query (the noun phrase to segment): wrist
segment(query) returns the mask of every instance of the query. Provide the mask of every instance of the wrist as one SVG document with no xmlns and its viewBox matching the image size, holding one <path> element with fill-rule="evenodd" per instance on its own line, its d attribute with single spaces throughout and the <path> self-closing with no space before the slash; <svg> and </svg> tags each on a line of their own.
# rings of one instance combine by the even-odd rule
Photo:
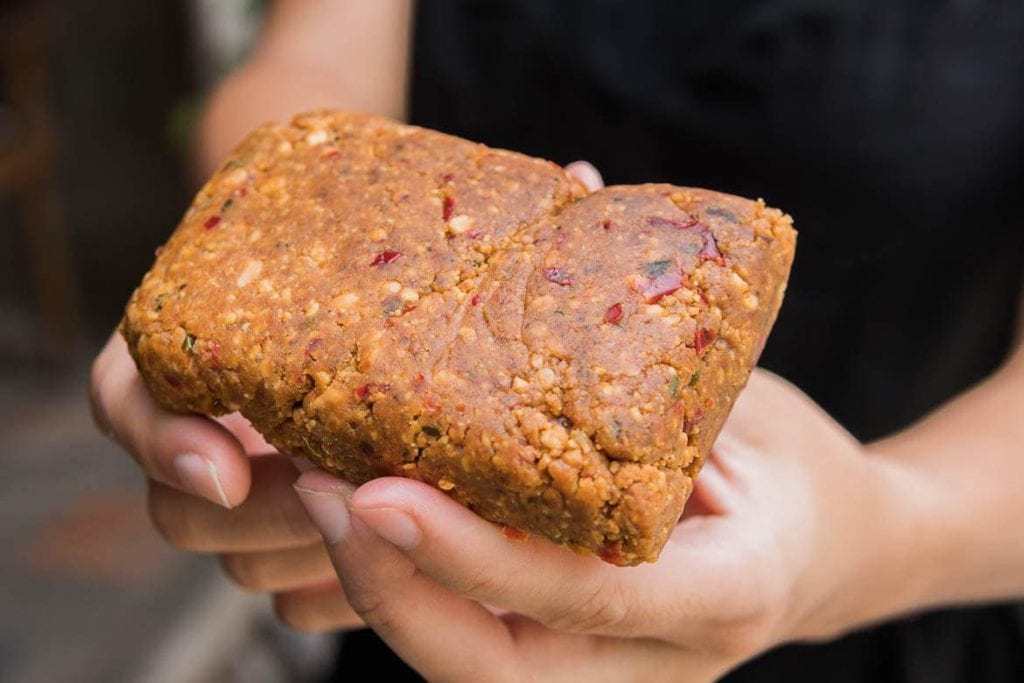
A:
<svg viewBox="0 0 1024 683">
<path fill-rule="evenodd" d="M 934 605 L 941 595 L 942 571 L 948 564 L 950 527 L 942 521 L 942 507 L 948 504 L 932 481 L 914 468 L 865 446 L 854 481 L 856 493 L 845 500 L 845 525 L 827 531 L 835 536 L 823 543 L 827 576 L 807 616 L 794 630 L 794 638 L 802 640 L 828 640 L 869 625 Z"/>
</svg>

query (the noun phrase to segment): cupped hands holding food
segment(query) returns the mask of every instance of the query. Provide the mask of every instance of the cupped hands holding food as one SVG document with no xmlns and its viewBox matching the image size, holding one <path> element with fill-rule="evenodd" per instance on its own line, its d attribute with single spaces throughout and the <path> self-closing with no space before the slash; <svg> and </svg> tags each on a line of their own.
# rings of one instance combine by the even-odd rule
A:
<svg viewBox="0 0 1024 683">
<path fill-rule="evenodd" d="M 273 593 L 279 614 L 286 622 L 308 631 L 371 626 L 411 665 L 431 679 L 456 680 L 632 680 L 709 680 L 775 644 L 798 639 L 822 639 L 877 618 L 913 607 L 928 588 L 928 534 L 921 535 L 917 511 L 929 509 L 939 497 L 906 467 L 869 453 L 797 389 L 767 372 L 754 371 L 705 465 L 685 514 L 657 563 L 624 569 L 575 554 L 537 537 L 518 542 L 425 483 L 385 477 L 356 488 L 315 469 L 301 475 L 290 460 L 276 453 L 237 415 L 219 421 L 167 413 L 149 398 L 121 339 L 115 336 L 94 365 L 94 409 L 101 427 L 132 453 L 151 479 L 150 508 L 155 526 L 179 549 L 220 553 L 226 572 L 247 589 Z"/>
</svg>

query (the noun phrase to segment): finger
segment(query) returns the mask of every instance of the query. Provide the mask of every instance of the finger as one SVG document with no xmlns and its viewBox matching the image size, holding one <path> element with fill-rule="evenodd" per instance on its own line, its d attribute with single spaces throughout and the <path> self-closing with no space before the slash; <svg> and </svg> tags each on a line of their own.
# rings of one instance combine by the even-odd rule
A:
<svg viewBox="0 0 1024 683">
<path fill-rule="evenodd" d="M 520 542 L 509 541 L 497 526 L 483 520 L 429 485 L 407 479 L 381 478 L 364 485 L 352 494 L 351 514 L 400 549 L 424 573 L 443 586 L 472 599 L 530 617 L 556 630 L 627 637 L 654 637 L 680 642 L 704 642 L 706 629 L 719 626 L 722 619 L 719 607 L 728 607 L 730 616 L 744 611 L 741 601 L 749 596 L 732 588 L 722 576 L 736 576 L 736 551 L 727 541 L 707 532 L 710 527 L 705 521 L 721 518 L 691 518 L 678 527 L 663 550 L 659 562 L 635 567 L 614 567 L 595 558 L 574 554 L 539 537 Z"/>
<path fill-rule="evenodd" d="M 253 483 L 249 497 L 234 510 L 226 510 L 157 482 L 151 482 L 149 498 L 150 514 L 157 529 L 177 548 L 195 551 L 232 552 L 248 552 L 300 547 L 315 543 L 320 538 L 291 486 L 299 474 L 289 460 L 281 456 L 266 456 L 252 458 Z"/>
<path fill-rule="evenodd" d="M 307 586 L 337 582 L 337 577 L 323 543 L 319 539 L 312 544 L 303 547 L 225 554 L 220 557 L 222 567 L 226 574 L 243 589 L 256 592 L 277 592 L 294 590 Z"/>
<path fill-rule="evenodd" d="M 364 621 L 350 606 L 343 590 L 332 570 L 331 582 L 278 593 L 273 596 L 273 607 L 280 620 L 295 629 L 306 632 L 321 632 L 339 630 L 349 630 L 366 627 Z"/>
<path fill-rule="evenodd" d="M 513 641 L 504 622 L 476 603 L 450 593 L 420 573 L 396 548 L 379 538 L 358 520 L 352 520 L 347 513 L 345 499 L 352 487 L 315 469 L 303 474 L 295 485 L 310 515 L 320 527 L 352 607 L 402 658 L 429 680 L 477 681 L 493 679 L 495 671 L 512 672 L 516 664 Z"/>
<path fill-rule="evenodd" d="M 267 454 L 277 452 L 251 424 L 246 418 L 239 413 L 236 412 L 214 418 L 218 422 L 230 431 L 241 444 L 248 454 Z"/>
<path fill-rule="evenodd" d="M 591 192 L 595 191 L 604 187 L 604 181 L 599 171 L 591 163 L 584 161 L 578 161 L 568 164 L 565 168 L 566 172 L 573 176 L 578 180 Z"/>
<path fill-rule="evenodd" d="M 665 595 L 651 587 L 665 582 L 663 564 L 618 569 L 593 558 L 576 555 L 541 538 L 532 537 L 522 542 L 510 542 L 498 527 L 482 519 L 430 486 L 410 480 L 384 477 L 364 485 L 352 496 L 351 507 L 353 515 L 406 553 L 419 569 L 446 587 L 475 600 L 529 616 L 550 627 L 567 631 L 637 636 L 658 635 L 663 625 Z"/>
<path fill-rule="evenodd" d="M 198 495 L 225 508 L 235 507 L 245 499 L 250 485 L 249 463 L 242 445 L 227 429 L 207 418 L 173 413 L 159 406 L 148 392 L 120 335 L 115 334 L 94 363 L 90 383 L 90 396 L 94 417 L 100 430 L 128 450 L 150 478 L 183 491 Z"/>
</svg>

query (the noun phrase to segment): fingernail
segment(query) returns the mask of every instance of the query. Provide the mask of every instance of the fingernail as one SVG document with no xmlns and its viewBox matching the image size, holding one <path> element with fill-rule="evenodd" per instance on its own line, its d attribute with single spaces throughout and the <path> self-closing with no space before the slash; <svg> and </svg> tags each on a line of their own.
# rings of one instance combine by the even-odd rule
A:
<svg viewBox="0 0 1024 683">
<path fill-rule="evenodd" d="M 214 464 L 206 458 L 194 453 L 186 453 L 174 457 L 173 466 L 182 486 L 191 492 L 225 508 L 229 509 L 233 507 L 227 497 Z"/>
<path fill-rule="evenodd" d="M 317 527 L 326 542 L 330 544 L 336 544 L 342 540 L 348 535 L 350 528 L 350 519 L 343 491 L 321 491 L 309 489 L 296 485 L 295 489 L 310 518 Z"/>
<path fill-rule="evenodd" d="M 391 508 L 358 508 L 354 512 L 359 519 L 378 535 L 403 550 L 410 550 L 419 544 L 422 538 L 422 533 L 412 516 L 400 510 Z"/>
</svg>

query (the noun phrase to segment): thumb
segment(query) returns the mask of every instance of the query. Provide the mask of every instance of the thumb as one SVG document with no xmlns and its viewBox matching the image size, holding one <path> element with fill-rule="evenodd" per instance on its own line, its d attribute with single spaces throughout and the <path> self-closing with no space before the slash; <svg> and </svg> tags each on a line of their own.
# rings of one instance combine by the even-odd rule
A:
<svg viewBox="0 0 1024 683">
<path fill-rule="evenodd" d="M 319 470 L 304 472 L 294 486 L 312 521 L 320 529 L 350 605 L 406 662 L 430 680 L 475 681 L 492 679 L 495 671 L 513 671 L 517 666 L 514 641 L 505 623 L 479 604 L 448 591 L 420 572 L 397 548 L 380 537 L 348 510 L 354 487 Z"/>
</svg>

